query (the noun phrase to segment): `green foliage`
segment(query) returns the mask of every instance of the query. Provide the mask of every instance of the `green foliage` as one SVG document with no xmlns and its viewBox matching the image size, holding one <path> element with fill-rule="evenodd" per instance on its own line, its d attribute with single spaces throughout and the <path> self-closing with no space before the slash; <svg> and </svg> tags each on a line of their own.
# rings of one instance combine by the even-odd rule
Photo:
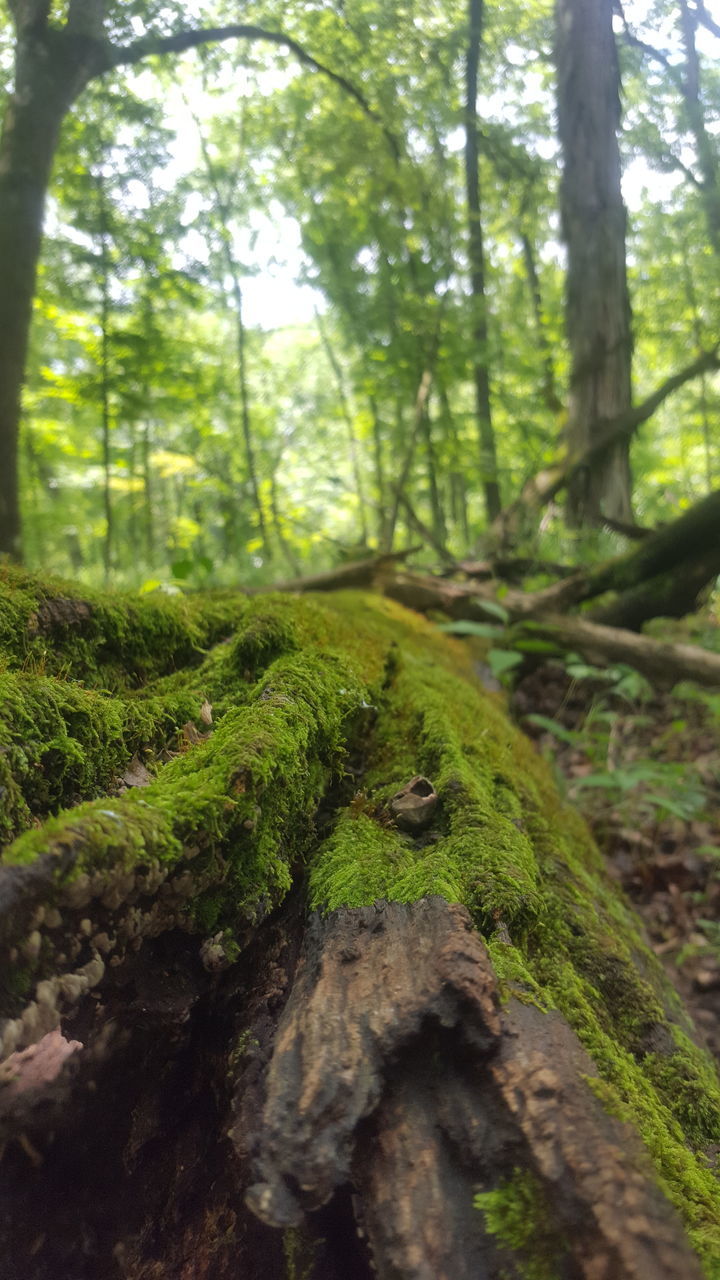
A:
<svg viewBox="0 0 720 1280">
<path fill-rule="evenodd" d="M 671 815 L 690 822 L 705 814 L 708 801 L 706 785 L 692 763 L 643 758 L 621 761 L 615 759 L 615 733 L 619 718 L 623 713 L 631 723 L 641 724 L 642 706 L 652 695 L 652 687 L 641 674 L 621 664 L 603 669 L 570 656 L 565 663 L 566 672 L 575 680 L 592 681 L 597 689 L 582 725 L 574 731 L 553 719 L 535 712 L 526 719 L 566 746 L 573 747 L 593 766 L 588 772 L 579 773 L 566 783 L 558 774 L 558 781 L 569 798 L 594 809 L 594 801 L 586 793 L 599 792 L 597 803 L 610 804 L 620 815 L 626 814 L 633 823 L 645 821 L 656 823 Z M 618 707 L 618 700 L 627 705 L 624 714 Z"/>
</svg>

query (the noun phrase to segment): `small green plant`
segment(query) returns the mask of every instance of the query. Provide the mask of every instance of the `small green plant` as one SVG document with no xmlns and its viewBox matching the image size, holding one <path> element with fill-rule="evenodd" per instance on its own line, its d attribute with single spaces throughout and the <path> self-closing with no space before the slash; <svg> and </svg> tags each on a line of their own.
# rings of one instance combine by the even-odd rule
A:
<svg viewBox="0 0 720 1280">
<path fill-rule="evenodd" d="M 512 1176 L 494 1190 L 475 1194 L 474 1206 L 483 1212 L 487 1233 L 496 1237 L 499 1244 L 512 1251 L 520 1265 L 524 1280 L 555 1280 L 560 1271 L 560 1263 L 568 1249 L 559 1231 L 554 1228 L 552 1214 L 542 1185 L 532 1173 L 526 1170 L 515 1169 Z"/>
</svg>

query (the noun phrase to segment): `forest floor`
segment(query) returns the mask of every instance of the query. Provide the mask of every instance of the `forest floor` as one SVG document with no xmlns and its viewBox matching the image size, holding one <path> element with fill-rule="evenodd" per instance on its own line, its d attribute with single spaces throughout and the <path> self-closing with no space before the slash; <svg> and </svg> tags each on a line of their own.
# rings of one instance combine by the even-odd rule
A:
<svg viewBox="0 0 720 1280">
<path fill-rule="evenodd" d="M 578 660 L 544 664 L 518 681 L 510 703 L 518 723 L 551 761 L 563 796 L 582 811 L 607 859 L 611 874 L 619 881 L 643 920 L 651 943 L 713 1052 L 720 1059 L 720 695 L 686 684 L 669 691 L 659 691 L 627 667 L 603 671 Z"/>
</svg>

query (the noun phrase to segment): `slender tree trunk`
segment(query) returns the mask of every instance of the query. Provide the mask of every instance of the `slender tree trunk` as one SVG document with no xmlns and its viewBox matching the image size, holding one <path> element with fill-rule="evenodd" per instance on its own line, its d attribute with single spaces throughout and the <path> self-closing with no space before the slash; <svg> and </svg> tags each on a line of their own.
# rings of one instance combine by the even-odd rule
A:
<svg viewBox="0 0 720 1280">
<path fill-rule="evenodd" d="M 685 54 L 685 63 L 682 89 L 687 122 L 695 140 L 698 163 L 701 175 L 701 191 L 709 239 L 715 254 L 720 255 L 720 166 L 715 140 L 708 132 L 701 95 L 701 72 L 695 37 L 698 23 L 698 15 L 691 11 L 686 0 L 680 0 L 680 25 Z"/>
<path fill-rule="evenodd" d="M 625 257 L 626 210 L 622 200 L 620 161 L 617 131 L 620 122 L 619 73 L 612 23 L 613 0 L 556 0 L 556 56 L 558 79 L 558 122 L 563 154 L 561 201 L 563 232 L 568 251 L 566 320 L 571 356 L 568 434 L 570 452 L 579 455 L 592 444 L 593 435 L 600 425 L 623 414 L 631 406 L 631 320 Z M 632 522 L 629 444 L 625 439 L 614 444 L 573 477 L 568 493 L 568 515 L 573 524 L 594 523 L 603 515 L 625 522 Z"/>
<path fill-rule="evenodd" d="M 450 506 L 453 522 L 459 527 L 462 546 L 467 549 L 470 544 L 470 538 L 467 497 L 467 480 L 463 465 L 463 452 L 456 422 L 450 402 L 444 379 L 438 378 L 437 382 L 439 403 L 445 438 L 449 441 L 452 453 L 452 465 L 449 472 Z"/>
<path fill-rule="evenodd" d="M 429 409 L 429 397 L 420 421 L 420 431 L 424 447 L 431 514 L 434 545 L 444 545 L 447 537 L 446 525 L 438 479 L 438 468 L 432 432 L 432 424 Z"/>
<path fill-rule="evenodd" d="M 698 353 L 703 352 L 704 328 L 690 263 L 687 244 L 684 237 L 681 246 L 686 297 L 692 313 L 692 327 Z M 713 488 L 713 475 L 711 445 L 711 430 L 707 379 L 704 373 L 700 377 L 699 408 L 702 427 L 706 481 L 708 492 Z"/>
<path fill-rule="evenodd" d="M 484 0 L 469 0 L 469 39 L 466 63 L 465 142 L 465 173 L 469 237 L 469 253 L 473 314 L 474 378 L 476 409 L 479 430 L 481 474 L 488 522 L 493 521 L 500 513 L 501 503 L 497 472 L 496 447 L 492 419 L 489 364 L 487 303 L 485 289 L 485 255 L 481 216 L 481 201 L 479 159 L 479 135 L 477 110 L 478 73 L 484 14 Z"/>
<path fill-rule="evenodd" d="M 316 309 L 315 316 L 322 345 L 335 378 L 342 414 L 346 425 L 351 466 L 358 502 L 361 540 L 364 546 L 368 543 L 369 530 L 366 509 L 366 502 L 360 464 L 358 445 L 351 412 L 345 389 L 342 369 L 331 344 L 321 317 Z"/>
<path fill-rule="evenodd" d="M 563 407 L 557 388 L 557 381 L 551 345 L 548 338 L 543 310 L 542 293 L 533 243 L 526 227 L 521 224 L 520 237 L 528 286 L 530 293 L 543 374 L 542 382 L 544 403 L 551 412 L 557 414 Z"/>
<path fill-rule="evenodd" d="M 227 252 L 227 261 L 232 278 L 236 331 L 238 382 L 239 389 L 242 432 L 247 465 L 260 536 L 262 540 L 264 553 L 268 560 L 272 560 L 272 549 L 269 542 L 260 489 L 255 452 L 252 436 L 250 408 L 250 396 L 247 375 L 246 342 L 246 332 L 243 314 L 243 301 L 242 290 L 236 265 L 228 247 Z"/>
<path fill-rule="evenodd" d="M 271 470 L 270 479 L 270 502 L 274 528 L 278 543 L 291 571 L 296 575 L 300 575 L 300 563 L 286 537 L 283 528 L 283 518 L 280 510 L 280 506 L 277 483 L 277 471 L 281 461 L 279 457 Z"/>
<path fill-rule="evenodd" d="M 378 495 L 377 518 L 377 527 L 378 547 L 381 552 L 387 549 L 388 518 L 386 485 L 383 452 L 383 434 L 378 405 L 375 397 L 371 395 L 369 399 L 369 406 L 372 419 L 373 445 L 373 454 L 376 486 Z"/>
<path fill-rule="evenodd" d="M 155 537 L 153 507 L 154 499 L 151 460 L 151 423 L 146 419 L 143 424 L 142 431 L 142 457 L 143 479 L 143 519 L 146 567 L 150 568 L 154 561 L 154 547 Z"/>
<path fill-rule="evenodd" d="M 110 376 L 110 266 L 108 216 L 102 174 L 98 174 L 96 182 L 97 186 L 100 248 L 101 302 L 101 360 L 100 395 L 102 436 L 103 481 L 103 497 L 105 521 L 104 556 L 104 577 L 107 586 L 112 572 L 113 532 L 113 513 L 111 487 L 111 437 Z"/>
<path fill-rule="evenodd" d="M 70 93 L 57 66 L 50 65 L 50 50 L 27 29 L 19 32 L 14 90 L 5 109 L 0 144 L 0 553 L 21 559 L 21 537 L 18 475 L 18 445 L 22 393 L 46 195 L 61 123 L 69 102 Z"/>
</svg>

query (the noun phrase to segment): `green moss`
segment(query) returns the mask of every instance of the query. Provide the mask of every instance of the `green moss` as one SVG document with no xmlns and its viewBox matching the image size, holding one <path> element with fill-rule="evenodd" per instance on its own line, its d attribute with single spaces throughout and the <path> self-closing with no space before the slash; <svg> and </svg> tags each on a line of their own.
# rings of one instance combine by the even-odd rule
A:
<svg viewBox="0 0 720 1280">
<path fill-rule="evenodd" d="M 561 1232 L 553 1227 L 552 1211 L 540 1182 L 528 1171 L 516 1169 L 511 1177 L 494 1190 L 477 1194 L 474 1200 L 475 1207 L 484 1213 L 486 1232 L 496 1237 L 499 1244 L 511 1252 L 515 1272 L 524 1280 L 557 1280 L 568 1249 Z"/>
<path fill-rule="evenodd" d="M 395 680 L 378 698 L 380 712 L 375 730 L 374 764 L 366 780 L 379 802 L 385 800 L 415 773 L 423 773 L 434 783 L 440 799 L 437 827 L 433 840 L 407 841 L 384 864 L 382 854 L 389 837 L 372 857 L 355 862 L 355 845 L 359 838 L 365 847 L 372 842 L 368 824 L 340 826 L 327 846 L 319 852 L 312 869 L 312 900 L 329 908 L 371 901 L 373 895 L 407 902 L 432 893 L 465 903 L 488 918 L 526 925 L 541 908 L 537 862 L 531 842 L 516 820 L 522 803 L 497 768 L 509 754 L 509 726 L 495 711 L 484 708 L 479 695 L 433 659 L 435 655 L 408 651 L 395 664 Z M 363 898 L 362 876 L 365 866 L 369 874 Z M 504 800 L 500 810 L 495 801 L 499 788 Z M 346 895 L 349 884 L 353 885 L 352 904 Z"/>
<path fill-rule="evenodd" d="M 505 993 L 563 1012 L 596 1063 L 614 1108 L 634 1123 L 654 1159 L 660 1181 L 684 1219 L 710 1274 L 720 1265 L 720 1188 L 703 1150 L 717 1140 L 720 1094 L 715 1067 L 676 1024 L 683 1016 L 658 963 L 639 937 L 637 922 L 604 872 L 602 860 L 581 819 L 562 805 L 546 767 L 526 740 L 513 730 L 499 707 L 468 678 L 456 646 L 438 649 L 436 638 L 426 640 L 416 622 L 411 630 L 394 630 L 402 639 L 390 684 L 380 692 L 370 766 L 363 781 L 368 798 L 363 814 L 348 811 L 313 859 L 310 876 L 312 902 L 317 906 L 364 905 L 379 896 L 409 901 L 434 892 L 468 906 L 485 936 Z M 414 773 L 424 773 L 435 785 L 441 800 L 433 830 L 414 841 L 382 825 L 382 804 Z"/>
<path fill-rule="evenodd" d="M 237 626 L 249 604 L 245 598 L 231 592 L 196 596 L 168 596 L 158 592 L 142 597 L 119 593 L 83 591 L 79 596 L 76 585 L 39 578 L 7 563 L 0 565 L 0 653 L 10 668 L 32 669 L 39 674 L 71 676 L 98 687 L 121 689 L 202 660 L 205 649 Z"/>
<path fill-rule="evenodd" d="M 56 811 L 59 807 L 99 793 L 118 778 L 136 753 L 171 744 L 182 723 L 199 718 L 202 700 L 190 690 L 167 697 L 144 700 L 114 697 L 59 678 L 7 671 L 0 674 L 0 784 L 4 789 L 0 817 L 0 844 L 5 843 L 37 818 Z"/>
</svg>

